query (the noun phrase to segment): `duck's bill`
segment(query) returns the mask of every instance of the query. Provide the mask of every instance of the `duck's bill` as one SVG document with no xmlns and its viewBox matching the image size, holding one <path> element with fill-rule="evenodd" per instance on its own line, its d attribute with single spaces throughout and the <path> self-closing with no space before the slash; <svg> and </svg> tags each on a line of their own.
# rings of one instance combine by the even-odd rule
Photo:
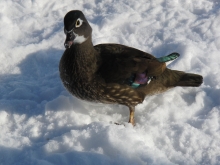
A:
<svg viewBox="0 0 220 165">
<path fill-rule="evenodd" d="M 64 45 L 66 49 L 67 48 L 70 48 L 73 43 L 73 41 L 65 41 Z"/>
<path fill-rule="evenodd" d="M 66 35 L 66 39 L 64 44 L 65 48 L 70 48 L 71 46 L 71 44 L 72 46 L 74 42 L 73 42 L 75 38 L 75 35 L 72 33 L 67 33 Z"/>
</svg>

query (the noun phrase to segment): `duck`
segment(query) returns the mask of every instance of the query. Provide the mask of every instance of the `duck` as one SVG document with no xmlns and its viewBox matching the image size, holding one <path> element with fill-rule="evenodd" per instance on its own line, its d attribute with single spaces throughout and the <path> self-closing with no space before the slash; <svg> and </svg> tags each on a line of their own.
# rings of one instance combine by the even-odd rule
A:
<svg viewBox="0 0 220 165">
<path fill-rule="evenodd" d="M 64 16 L 64 32 L 66 36 L 65 43 L 64 41 L 65 50 L 60 60 L 59 67 L 60 78 L 65 88 L 74 96 L 80 99 L 96 103 L 113 104 L 120 104 L 128 107 L 130 113 L 128 122 L 135 126 L 134 114 L 136 105 L 141 104 L 144 100 L 146 96 L 149 96 L 164 92 L 175 87 L 199 87 L 203 82 L 203 78 L 201 75 L 192 73 L 187 73 L 183 71 L 174 70 L 167 68 L 166 62 L 171 61 L 179 57 L 179 54 L 175 52 L 165 56 L 157 58 L 150 54 L 132 47 L 114 43 L 109 43 L 99 44 L 94 46 L 92 42 L 92 28 L 81 10 L 71 10 Z"/>
</svg>

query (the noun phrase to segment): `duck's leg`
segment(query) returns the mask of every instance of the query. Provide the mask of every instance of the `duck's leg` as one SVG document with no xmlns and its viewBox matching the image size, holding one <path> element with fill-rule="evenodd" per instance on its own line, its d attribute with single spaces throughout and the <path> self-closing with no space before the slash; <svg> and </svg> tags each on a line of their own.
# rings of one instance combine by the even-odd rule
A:
<svg viewBox="0 0 220 165">
<path fill-rule="evenodd" d="M 134 117 L 135 107 L 129 107 L 130 113 L 129 119 L 129 123 L 130 123 L 134 126 L 135 126 L 135 122 Z"/>
</svg>

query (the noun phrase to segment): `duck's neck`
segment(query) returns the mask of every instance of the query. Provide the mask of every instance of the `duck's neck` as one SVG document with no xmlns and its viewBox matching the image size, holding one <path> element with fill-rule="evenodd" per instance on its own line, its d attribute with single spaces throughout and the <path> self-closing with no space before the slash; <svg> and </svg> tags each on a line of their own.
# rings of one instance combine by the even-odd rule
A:
<svg viewBox="0 0 220 165">
<path fill-rule="evenodd" d="M 93 51 L 95 51 L 93 45 L 91 37 L 88 37 L 88 39 L 82 43 L 80 44 L 77 43 L 73 45 L 70 49 L 73 49 L 75 52 L 76 53 L 80 52 L 79 53 L 80 55 L 86 53 Z"/>
<path fill-rule="evenodd" d="M 76 44 L 74 45 L 70 48 L 73 53 L 70 55 L 75 57 L 74 58 L 73 62 L 74 64 L 74 69 L 77 74 L 81 74 L 80 77 L 90 80 L 95 72 L 96 72 L 97 64 L 98 56 L 97 58 L 97 53 L 93 46 L 91 39 L 91 37 L 89 37 L 86 41 L 80 44 Z"/>
</svg>

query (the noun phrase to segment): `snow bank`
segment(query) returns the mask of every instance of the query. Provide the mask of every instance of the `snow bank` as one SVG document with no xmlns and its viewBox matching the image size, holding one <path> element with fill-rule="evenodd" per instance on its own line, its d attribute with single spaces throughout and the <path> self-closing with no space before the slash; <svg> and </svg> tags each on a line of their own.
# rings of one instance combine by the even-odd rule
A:
<svg viewBox="0 0 220 165">
<path fill-rule="evenodd" d="M 152 0 L 146 1 L 106 0 L 80 1 L 74 2 L 70 0 L 59 1 L 1 0 L 0 5 L 0 51 L 0 164 L 9 165 L 21 165 L 25 164 L 42 165 L 58 165 L 62 164 L 87 165 L 98 164 L 113 165 L 143 165 L 147 164 L 156 165 L 188 164 L 193 165 L 216 165 L 220 164 L 220 79 L 219 75 L 220 65 L 219 59 L 220 47 L 220 3 L 216 0 L 184 1 L 168 0 Z M 181 54 L 179 58 L 169 65 L 170 68 L 204 75 L 204 84 L 198 88 L 176 88 L 162 94 L 146 98 L 143 104 L 138 105 L 136 109 L 136 118 L 137 126 L 133 128 L 127 121 L 129 113 L 126 107 L 118 105 L 93 104 L 79 100 L 71 96 L 64 88 L 59 77 L 58 67 L 59 61 L 64 50 L 63 18 L 66 13 L 74 9 L 82 10 L 93 28 L 93 44 L 106 43 L 119 43 L 134 47 L 153 54 L 158 57 L 173 52 L 177 52 Z M 114 122 L 120 122 L 125 125 L 115 125 Z"/>
</svg>

